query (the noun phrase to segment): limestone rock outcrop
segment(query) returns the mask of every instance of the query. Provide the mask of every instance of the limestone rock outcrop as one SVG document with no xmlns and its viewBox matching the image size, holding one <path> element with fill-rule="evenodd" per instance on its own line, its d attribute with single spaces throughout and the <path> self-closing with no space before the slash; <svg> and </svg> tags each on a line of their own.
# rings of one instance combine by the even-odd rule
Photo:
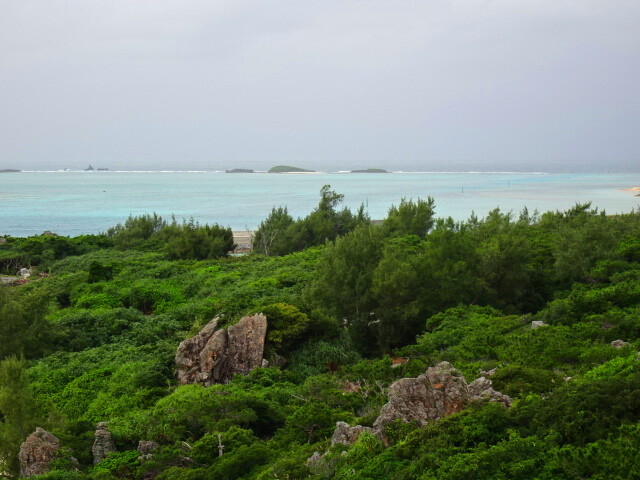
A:
<svg viewBox="0 0 640 480">
<path fill-rule="evenodd" d="M 628 345 L 629 345 L 629 343 L 620 339 L 618 339 L 613 341 L 612 341 L 610 345 L 615 348 L 622 348 Z"/>
<path fill-rule="evenodd" d="M 49 471 L 51 463 L 60 449 L 60 442 L 58 438 L 40 427 L 37 427 L 35 431 L 27 437 L 27 438 L 21 445 L 18 456 L 20 465 L 20 477 L 30 477 L 43 474 Z"/>
<path fill-rule="evenodd" d="M 221 383 L 226 383 L 236 374 L 245 374 L 262 365 L 264 349 L 264 344 L 267 328 L 267 318 L 262 314 L 257 314 L 252 316 L 244 317 L 236 324 L 225 329 L 218 329 L 218 318 L 212 320 L 195 336 L 180 343 L 175 358 L 177 368 L 176 377 L 181 384 L 199 383 L 205 386 Z"/>
<path fill-rule="evenodd" d="M 138 444 L 137 450 L 139 454 L 138 460 L 143 461 L 150 460 L 153 456 L 153 452 L 157 449 L 159 445 L 154 441 L 140 440 Z"/>
<path fill-rule="evenodd" d="M 463 409 L 469 403 L 470 399 L 466 381 L 460 372 L 459 372 L 447 362 L 443 362 L 434 367 L 427 368 L 426 373 L 414 378 L 406 378 L 398 380 L 389 387 L 389 402 L 382 407 L 379 417 L 374 423 L 374 428 L 380 430 L 386 425 L 397 419 L 407 422 L 415 421 L 422 426 L 430 422 L 457 412 Z"/>
<path fill-rule="evenodd" d="M 407 422 L 416 422 L 422 426 L 462 410 L 472 401 L 486 400 L 500 403 L 506 407 L 511 406 L 512 398 L 493 389 L 491 380 L 481 377 L 468 384 L 460 372 L 447 362 L 442 362 L 434 367 L 429 367 L 425 373 L 415 378 L 404 378 L 395 382 L 389 387 L 388 402 L 382 408 L 372 427 L 350 426 L 344 422 L 338 422 L 331 440 L 332 445 L 338 444 L 349 445 L 354 443 L 363 432 L 371 433 L 386 442 L 384 431 L 385 426 L 396 420 Z"/>
<path fill-rule="evenodd" d="M 115 445 L 113 441 L 111 432 L 108 430 L 105 422 L 99 422 L 96 426 L 94 443 L 92 449 L 93 459 L 94 457 L 93 463 L 97 464 L 106 458 L 110 454 L 116 451 Z"/>
<path fill-rule="evenodd" d="M 547 324 L 540 320 L 534 320 L 536 321 L 532 321 L 530 325 L 531 327 L 531 329 L 536 329 L 542 327 L 547 326 Z"/>
<path fill-rule="evenodd" d="M 492 381 L 483 376 L 475 380 L 468 385 L 468 389 L 471 401 L 488 400 L 494 402 L 500 403 L 507 408 L 510 407 L 513 401 L 512 398 L 507 395 L 495 390 L 492 385 Z"/>
<path fill-rule="evenodd" d="M 332 436 L 331 441 L 332 446 L 336 444 L 349 445 L 355 443 L 361 434 L 367 432 L 376 435 L 376 431 L 372 428 L 359 425 L 354 426 L 350 426 L 345 422 L 340 421 L 336 423 L 336 428 Z"/>
<path fill-rule="evenodd" d="M 26 268 L 22 267 L 18 272 L 18 274 L 22 279 L 26 279 L 30 277 L 32 273 L 32 269 L 30 268 Z"/>
</svg>

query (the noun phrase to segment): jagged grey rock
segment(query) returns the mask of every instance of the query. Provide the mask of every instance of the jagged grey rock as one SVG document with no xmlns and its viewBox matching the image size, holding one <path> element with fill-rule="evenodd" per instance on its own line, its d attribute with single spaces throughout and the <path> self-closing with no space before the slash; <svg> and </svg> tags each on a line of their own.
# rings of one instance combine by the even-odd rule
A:
<svg viewBox="0 0 640 480">
<path fill-rule="evenodd" d="M 345 422 L 340 421 L 336 423 L 336 428 L 331 438 L 331 445 L 339 444 L 346 445 L 350 445 L 356 442 L 360 435 L 366 432 L 377 436 L 377 432 L 372 428 L 359 425 L 354 426 L 350 426 Z"/>
<path fill-rule="evenodd" d="M 313 451 L 315 452 L 307 459 L 306 464 L 309 468 L 315 464 L 322 459 L 323 456 L 324 455 L 317 451 Z"/>
<path fill-rule="evenodd" d="M 95 438 L 92 449 L 93 458 L 93 463 L 97 464 L 104 460 L 110 454 L 117 451 L 114 444 L 111 432 L 107 428 L 107 424 L 104 422 L 100 422 L 96 425 Z"/>
<path fill-rule="evenodd" d="M 548 325 L 542 321 L 538 320 L 531 322 L 531 329 L 535 329 L 546 326 Z"/>
<path fill-rule="evenodd" d="M 610 345 L 615 348 L 622 348 L 625 346 L 629 345 L 629 343 L 620 339 L 612 341 Z"/>
<path fill-rule="evenodd" d="M 142 461 L 151 459 L 153 456 L 153 452 L 157 449 L 159 445 L 154 441 L 140 440 L 138 444 L 137 450 L 139 454 L 138 460 Z"/>
<path fill-rule="evenodd" d="M 26 268 L 22 267 L 18 272 L 18 274 L 22 279 L 26 279 L 30 277 L 32 273 L 32 269 L 30 268 Z"/>
<path fill-rule="evenodd" d="M 51 463 L 60 449 L 60 442 L 58 438 L 40 427 L 37 427 L 35 431 L 27 437 L 27 438 L 21 445 L 18 456 L 20 465 L 20 476 L 24 478 L 43 474 L 49 471 Z"/>
<path fill-rule="evenodd" d="M 485 400 L 500 403 L 506 407 L 510 407 L 513 401 L 513 399 L 507 395 L 497 391 L 493 388 L 491 380 L 484 377 L 480 377 L 469 384 L 468 387 L 469 394 L 472 401 Z"/>
<path fill-rule="evenodd" d="M 382 408 L 379 416 L 374 423 L 374 428 L 378 430 L 397 419 L 407 422 L 415 421 L 422 425 L 459 411 L 463 409 L 469 402 L 469 395 L 466 382 L 463 376 L 447 362 L 443 362 L 434 367 L 427 368 L 426 373 L 415 378 L 405 378 L 397 381 L 390 386 L 388 395 L 389 401 Z"/>
<path fill-rule="evenodd" d="M 226 329 L 218 329 L 218 318 L 213 319 L 195 336 L 180 343 L 175 358 L 177 368 L 176 377 L 181 384 L 199 383 L 205 386 L 209 386 L 218 383 L 226 383 L 236 374 L 245 374 L 262 365 L 267 324 L 267 318 L 262 314 L 257 314 L 252 316 L 244 317 L 236 324 Z"/>
<path fill-rule="evenodd" d="M 358 425 L 350 426 L 344 422 L 338 422 L 331 440 L 331 445 L 339 444 L 352 445 L 364 431 L 370 433 L 387 443 L 384 432 L 384 427 L 396 420 L 407 422 L 415 422 L 422 426 L 462 410 L 472 401 L 487 400 L 500 403 L 506 407 L 511 406 L 512 398 L 493 389 L 492 381 L 482 376 L 469 385 L 460 372 L 447 362 L 442 362 L 434 367 L 429 367 L 425 373 L 415 378 L 403 378 L 393 383 L 389 388 L 388 403 L 383 406 L 372 428 Z"/>
<path fill-rule="evenodd" d="M 235 373 L 246 374 L 252 370 L 261 366 L 264 352 L 264 341 L 266 336 L 267 326 L 267 320 L 263 313 L 243 318 L 236 324 L 231 326 L 227 329 L 228 335 L 228 347 L 227 354 L 231 361 L 231 365 L 232 372 L 229 378 Z"/>
</svg>

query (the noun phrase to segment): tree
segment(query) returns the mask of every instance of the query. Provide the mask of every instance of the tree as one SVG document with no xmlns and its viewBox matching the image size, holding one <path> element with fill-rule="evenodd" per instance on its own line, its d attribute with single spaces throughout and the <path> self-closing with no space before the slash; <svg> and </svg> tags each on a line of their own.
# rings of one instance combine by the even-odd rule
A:
<svg viewBox="0 0 640 480">
<path fill-rule="evenodd" d="M 283 255 L 291 252 L 291 242 L 289 236 L 289 229 L 294 223 L 294 219 L 290 216 L 286 207 L 274 207 L 268 217 L 262 221 L 258 229 L 254 234 L 253 243 L 254 250 L 265 255 Z"/>
<path fill-rule="evenodd" d="M 373 291 L 377 303 L 376 316 L 379 321 L 378 342 L 382 350 L 412 342 L 417 334 L 422 331 L 424 319 L 437 312 L 461 303 L 477 303 L 483 289 L 482 281 L 478 275 L 479 258 L 474 240 L 467 228 L 448 219 L 439 221 L 436 227 L 423 242 L 414 236 L 399 237 L 388 243 L 383 252 L 383 256 L 374 273 L 373 280 Z"/>
<path fill-rule="evenodd" d="M 192 218 L 188 221 L 184 221 L 181 226 L 174 220 L 172 224 L 166 227 L 158 234 L 164 243 L 163 250 L 169 259 L 191 259 L 202 260 L 226 256 L 235 246 L 232 232 L 230 228 L 225 228 L 215 224 L 211 226 L 207 224 L 202 226 Z"/>
<path fill-rule="evenodd" d="M 362 205 L 355 215 L 347 207 L 337 212 L 336 208 L 343 200 L 343 196 L 331 190 L 330 185 L 324 185 L 321 190 L 321 197 L 317 207 L 305 218 L 294 220 L 288 213 L 286 207 L 273 208 L 271 213 L 261 224 L 254 237 L 254 249 L 262 254 L 275 256 L 288 254 L 330 241 L 353 230 L 356 226 L 370 221 Z"/>
<path fill-rule="evenodd" d="M 13 297 L 13 293 L 0 287 L 0 360 L 13 355 L 24 356 L 28 358 L 37 358 L 46 350 L 50 343 L 51 326 L 45 318 L 46 300 L 41 297 Z"/>
<path fill-rule="evenodd" d="M 162 217 L 155 213 L 136 216 L 130 215 L 123 225 L 119 224 L 107 230 L 106 235 L 112 238 L 116 247 L 122 249 L 137 248 L 143 246 L 157 234 L 167 226 L 167 222 Z"/>
<path fill-rule="evenodd" d="M 315 279 L 309 290 L 311 300 L 338 318 L 346 320 L 350 327 L 355 341 L 365 350 L 370 336 L 366 334 L 368 322 L 376 304 L 372 291 L 373 281 L 373 273 L 382 255 L 383 233 L 380 227 L 368 224 L 360 226 L 345 236 L 336 239 L 334 243 L 327 246 L 317 266 Z"/>
<path fill-rule="evenodd" d="M 34 399 L 29 388 L 29 384 L 24 360 L 14 356 L 12 356 L 0 361 L 0 469 L 17 475 L 19 468 L 17 455 L 21 444 L 37 425 L 37 411 Z"/>
<path fill-rule="evenodd" d="M 387 236 L 415 235 L 422 238 L 430 231 L 434 224 L 435 203 L 432 197 L 429 197 L 425 200 L 421 199 L 417 199 L 417 201 L 402 199 L 398 208 L 394 205 L 389 209 L 387 217 L 383 223 Z"/>
</svg>

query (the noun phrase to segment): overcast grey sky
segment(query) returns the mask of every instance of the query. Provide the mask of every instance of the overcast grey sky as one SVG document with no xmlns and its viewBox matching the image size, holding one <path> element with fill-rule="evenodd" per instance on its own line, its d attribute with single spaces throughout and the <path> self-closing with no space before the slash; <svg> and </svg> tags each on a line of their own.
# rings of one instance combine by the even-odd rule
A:
<svg viewBox="0 0 640 480">
<path fill-rule="evenodd" d="M 275 164 L 291 164 L 320 169 L 345 169 L 375 166 L 391 169 L 493 169 L 640 170 L 640 0 L 321 0 L 244 1 L 184 0 L 0 0 L 0 168 L 83 168 L 88 164 L 112 168 L 266 168 Z"/>
</svg>

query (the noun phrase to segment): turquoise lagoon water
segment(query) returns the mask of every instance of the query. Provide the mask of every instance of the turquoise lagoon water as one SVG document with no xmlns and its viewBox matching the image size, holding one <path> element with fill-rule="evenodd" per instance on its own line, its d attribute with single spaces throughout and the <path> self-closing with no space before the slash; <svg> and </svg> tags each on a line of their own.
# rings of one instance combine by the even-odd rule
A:
<svg viewBox="0 0 640 480">
<path fill-rule="evenodd" d="M 531 211 L 564 210 L 579 202 L 591 201 L 593 205 L 612 213 L 628 212 L 640 205 L 639 193 L 623 189 L 640 186 L 640 174 L 458 173 L 411 173 L 365 174 L 328 173 L 310 174 L 228 174 L 221 172 L 28 172 L 0 174 L 0 234 L 19 236 L 37 235 L 47 229 L 62 235 L 75 235 L 100 232 L 126 219 L 129 214 L 157 213 L 167 217 L 174 215 L 179 219 L 192 217 L 201 223 L 218 223 L 236 230 L 255 229 L 274 206 L 286 206 L 294 217 L 307 215 L 317 204 L 321 187 L 327 184 L 344 196 L 346 206 L 354 209 L 363 203 L 373 220 L 384 218 L 389 207 L 404 198 L 425 198 L 430 195 L 435 198 L 437 217 L 450 216 L 457 220 L 467 219 L 472 212 L 481 217 L 496 207 L 516 213 L 526 207 Z"/>
</svg>

